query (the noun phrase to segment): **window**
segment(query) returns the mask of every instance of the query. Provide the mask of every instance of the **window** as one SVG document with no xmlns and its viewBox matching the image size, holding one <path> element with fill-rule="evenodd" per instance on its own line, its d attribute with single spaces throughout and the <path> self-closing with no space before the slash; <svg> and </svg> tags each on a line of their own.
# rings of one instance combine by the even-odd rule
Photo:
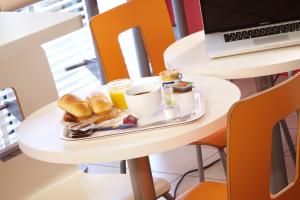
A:
<svg viewBox="0 0 300 200">
<path fill-rule="evenodd" d="M 16 133 L 16 128 L 20 125 L 22 118 L 21 114 L 20 113 L 16 99 L 16 97 L 13 90 L 9 88 L 5 89 L 0 90 L 0 158 L 1 158 L 6 155 L 18 148 L 17 142 Z"/>
</svg>

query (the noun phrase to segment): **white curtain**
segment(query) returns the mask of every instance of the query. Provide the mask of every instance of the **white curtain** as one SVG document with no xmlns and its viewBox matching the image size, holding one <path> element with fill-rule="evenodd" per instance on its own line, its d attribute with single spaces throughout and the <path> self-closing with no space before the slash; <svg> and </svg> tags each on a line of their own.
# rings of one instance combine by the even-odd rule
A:
<svg viewBox="0 0 300 200">
<path fill-rule="evenodd" d="M 39 0 L 0 0 L 0 11 L 14 11 L 21 8 L 33 3 L 38 2 L 36 1 L 41 1 Z"/>
</svg>

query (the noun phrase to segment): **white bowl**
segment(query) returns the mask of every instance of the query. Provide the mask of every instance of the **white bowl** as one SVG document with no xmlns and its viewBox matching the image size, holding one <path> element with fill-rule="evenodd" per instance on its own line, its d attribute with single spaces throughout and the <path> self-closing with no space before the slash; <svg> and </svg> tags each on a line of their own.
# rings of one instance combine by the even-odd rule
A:
<svg viewBox="0 0 300 200">
<path fill-rule="evenodd" d="M 160 110 L 162 101 L 162 97 L 160 84 L 152 83 L 150 84 L 138 85 L 126 90 L 124 94 L 127 106 L 128 106 L 129 111 L 133 113 L 135 115 L 140 118 L 150 117 L 154 115 Z"/>
</svg>

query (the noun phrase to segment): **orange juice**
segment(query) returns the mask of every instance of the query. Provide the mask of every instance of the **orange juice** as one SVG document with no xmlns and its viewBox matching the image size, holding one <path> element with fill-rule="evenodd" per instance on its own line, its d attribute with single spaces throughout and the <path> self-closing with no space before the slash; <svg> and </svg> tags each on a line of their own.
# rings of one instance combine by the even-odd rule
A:
<svg viewBox="0 0 300 200">
<path fill-rule="evenodd" d="M 112 102 L 115 107 L 120 109 L 123 110 L 127 109 L 127 105 L 125 100 L 123 91 L 116 91 L 110 90 L 109 93 L 110 97 Z"/>
<path fill-rule="evenodd" d="M 129 79 L 119 79 L 108 83 L 109 93 L 111 100 L 114 106 L 114 107 L 118 108 L 122 110 L 126 110 L 127 109 L 127 105 L 124 96 L 124 91 L 129 88 L 131 87 L 131 85 L 132 81 Z"/>
</svg>

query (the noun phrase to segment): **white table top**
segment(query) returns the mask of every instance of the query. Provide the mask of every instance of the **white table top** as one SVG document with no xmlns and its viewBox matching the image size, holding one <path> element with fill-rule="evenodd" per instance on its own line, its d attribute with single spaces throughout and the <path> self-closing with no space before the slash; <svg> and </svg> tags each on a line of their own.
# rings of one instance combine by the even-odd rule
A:
<svg viewBox="0 0 300 200">
<path fill-rule="evenodd" d="M 256 77 L 280 73 L 294 70 L 300 68 L 300 46 L 295 46 L 262 51 L 226 57 L 214 59 L 210 59 L 206 50 L 206 46 L 204 32 L 202 31 L 188 36 L 182 39 L 177 41 L 167 48 L 164 54 L 165 63 L 167 68 L 178 68 L 182 73 L 189 74 L 193 74 L 208 75 L 226 79 L 232 79 Z"/>
<path fill-rule="evenodd" d="M 45 12 L 37 13 L 31 12 L 27 13 L 19 12 L 0 12 L 0 25 L 1 29 L 0 40 L 0 59 L 8 56 L 12 54 L 16 54 L 25 50 L 32 46 L 39 46 L 44 43 L 56 38 L 62 35 L 70 32 L 80 28 L 82 25 L 81 15 L 76 13 Z"/>
<path fill-rule="evenodd" d="M 206 115 L 190 124 L 186 125 L 155 130 L 140 132 L 132 134 L 94 140 L 76 141 L 65 141 L 59 138 L 62 128 L 60 123 L 63 113 L 57 106 L 56 101 L 42 108 L 25 119 L 17 131 L 20 149 L 27 155 L 39 160 L 58 163 L 81 163 L 106 162 L 136 158 L 173 149 L 190 143 L 208 135 L 214 131 L 225 126 L 227 113 L 232 104 L 240 99 L 240 92 L 238 88 L 230 82 L 224 80 L 211 77 L 195 76 L 184 76 L 185 80 L 193 81 L 200 90 L 205 100 Z M 147 78 L 146 81 L 152 81 L 156 78 Z"/>
</svg>

